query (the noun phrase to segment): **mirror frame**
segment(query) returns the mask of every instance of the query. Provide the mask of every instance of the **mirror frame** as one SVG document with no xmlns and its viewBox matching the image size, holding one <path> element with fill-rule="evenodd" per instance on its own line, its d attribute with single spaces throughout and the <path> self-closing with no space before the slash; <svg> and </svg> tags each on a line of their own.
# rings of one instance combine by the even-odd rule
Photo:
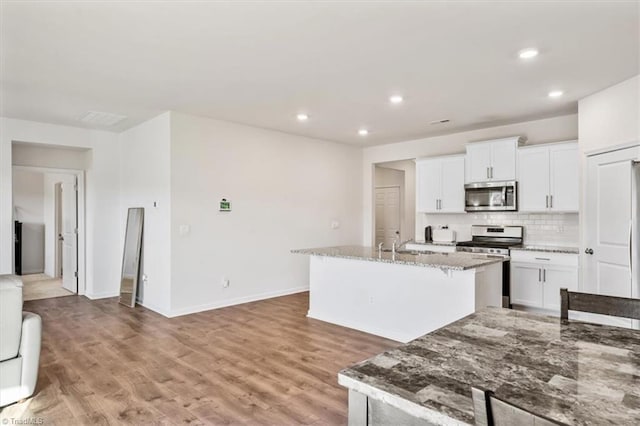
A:
<svg viewBox="0 0 640 426">
<path fill-rule="evenodd" d="M 137 290 L 139 279 L 142 248 L 142 240 L 144 224 L 144 208 L 129 208 L 128 211 L 125 232 L 121 277 L 120 288 L 119 303 L 129 307 L 135 307 L 137 295 Z M 131 294 L 131 300 L 122 300 L 123 288 L 122 284 L 124 276 L 127 251 L 127 243 L 129 235 L 129 225 L 132 215 L 136 211 L 140 211 L 140 223 L 138 229 L 133 231 L 138 233 L 134 242 L 137 246 L 133 248 L 136 258 L 136 268 L 133 280 L 133 286 Z"/>
</svg>

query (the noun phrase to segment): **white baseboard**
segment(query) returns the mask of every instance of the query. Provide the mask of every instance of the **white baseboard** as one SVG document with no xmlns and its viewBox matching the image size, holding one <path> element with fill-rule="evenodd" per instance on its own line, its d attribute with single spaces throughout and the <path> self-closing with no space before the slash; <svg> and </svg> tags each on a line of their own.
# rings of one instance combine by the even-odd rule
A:
<svg viewBox="0 0 640 426">
<path fill-rule="evenodd" d="M 170 312 L 168 312 L 165 310 L 154 305 L 146 303 L 142 302 L 143 303 L 135 302 L 139 305 L 144 307 L 145 308 L 161 315 L 168 318 L 171 318 Z"/>
<path fill-rule="evenodd" d="M 22 275 L 29 275 L 38 274 L 42 274 L 44 273 L 44 269 L 40 269 L 24 270 L 24 269 L 20 272 L 22 272 Z"/>
<path fill-rule="evenodd" d="M 255 295 L 223 300 L 205 304 L 172 310 L 168 317 L 176 317 L 204 311 L 216 309 L 231 306 L 257 301 L 303 292 L 309 291 L 309 286 L 303 286 L 284 290 L 262 293 Z"/>
<path fill-rule="evenodd" d="M 95 300 L 114 297 L 119 296 L 119 292 L 107 292 L 103 293 L 99 293 L 95 294 L 85 293 L 84 296 L 92 300 Z"/>
</svg>

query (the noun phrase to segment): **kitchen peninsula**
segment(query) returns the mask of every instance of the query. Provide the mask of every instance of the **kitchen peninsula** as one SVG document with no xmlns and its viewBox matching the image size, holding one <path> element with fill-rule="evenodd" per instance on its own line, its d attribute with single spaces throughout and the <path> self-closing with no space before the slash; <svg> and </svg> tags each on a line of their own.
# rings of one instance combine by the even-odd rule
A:
<svg viewBox="0 0 640 426">
<path fill-rule="evenodd" d="M 371 247 L 353 246 L 332 247 L 295 250 L 291 252 L 310 255 L 310 297 L 308 317 L 359 330 L 405 343 L 460 319 L 484 307 L 501 305 L 502 289 L 502 262 L 508 258 L 465 253 L 402 252 L 398 253 L 385 252 Z"/>
</svg>

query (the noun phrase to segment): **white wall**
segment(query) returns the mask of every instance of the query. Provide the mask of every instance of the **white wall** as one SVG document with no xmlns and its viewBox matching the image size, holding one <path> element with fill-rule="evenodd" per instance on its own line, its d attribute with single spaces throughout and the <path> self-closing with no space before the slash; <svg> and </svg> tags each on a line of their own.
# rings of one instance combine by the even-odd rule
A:
<svg viewBox="0 0 640 426">
<path fill-rule="evenodd" d="M 24 170 L 14 169 L 12 174 L 13 182 L 13 199 L 14 219 L 23 222 L 22 227 L 22 274 L 29 274 L 42 273 L 45 269 L 45 230 L 43 209 L 44 177 L 42 173 L 37 173 Z"/>
<path fill-rule="evenodd" d="M 13 197 L 14 219 L 23 222 L 44 224 L 44 206 L 43 202 L 44 196 L 44 175 L 41 173 L 18 169 L 14 169 L 12 173 L 13 183 Z"/>
<path fill-rule="evenodd" d="M 56 146 L 91 149 L 91 158 L 86 170 L 86 222 L 85 229 L 79 229 L 80 233 L 86 232 L 86 270 L 79 273 L 86 276 L 86 295 L 93 298 L 113 296 L 118 293 L 121 258 L 120 237 L 121 233 L 120 212 L 119 153 L 117 135 L 113 133 L 6 118 L 0 118 L 0 273 L 9 273 L 13 272 L 12 175 L 12 141 L 36 143 L 46 146 Z M 58 167 L 42 158 L 40 164 L 27 164 L 48 167 Z"/>
<path fill-rule="evenodd" d="M 143 123 L 119 135 L 121 186 L 121 207 L 118 217 L 122 225 L 119 248 L 121 253 L 124 247 L 125 227 L 128 207 L 143 207 L 145 211 L 144 223 L 142 272 L 148 279 L 140 284 L 140 295 L 143 305 L 165 315 L 169 315 L 170 307 L 171 266 L 170 179 L 170 113 L 167 112 Z"/>
<path fill-rule="evenodd" d="M 361 150 L 353 147 L 204 118 L 171 113 L 171 310 L 175 315 L 308 289 L 308 257 L 289 253 L 295 248 L 356 244 L 361 240 L 362 185 Z M 232 202 L 232 212 L 218 212 L 218 203 L 224 197 Z M 223 289 L 221 281 L 224 276 L 230 280 L 230 287 Z M 189 226 L 187 235 L 180 235 L 180 226 Z M 339 229 L 331 229 L 331 221 L 339 221 Z"/>
<path fill-rule="evenodd" d="M 585 98 L 579 101 L 579 135 L 580 141 L 579 145 L 582 153 L 588 152 L 640 140 L 640 75 L 634 77 Z"/>
<path fill-rule="evenodd" d="M 534 144 L 577 139 L 578 131 L 578 118 L 576 114 L 570 115 L 464 132 L 392 144 L 376 146 L 363 149 L 363 160 L 362 190 L 363 198 L 363 235 L 362 244 L 366 246 L 372 245 L 374 232 L 372 220 L 373 196 L 373 182 L 374 164 L 385 162 L 451 154 L 464 153 L 466 144 L 470 142 L 513 136 L 524 136 L 528 138 L 528 144 Z M 420 237 L 421 232 L 416 232 L 416 237 Z"/>
</svg>

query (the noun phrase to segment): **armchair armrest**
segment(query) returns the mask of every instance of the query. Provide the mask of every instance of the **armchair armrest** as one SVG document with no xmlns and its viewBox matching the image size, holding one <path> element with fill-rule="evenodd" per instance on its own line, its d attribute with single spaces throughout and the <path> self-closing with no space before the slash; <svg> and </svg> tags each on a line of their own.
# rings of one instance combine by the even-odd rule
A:
<svg viewBox="0 0 640 426">
<path fill-rule="evenodd" d="M 42 323 L 39 315 L 28 312 L 23 312 L 22 332 L 19 353 L 22 358 L 22 368 L 21 385 L 28 389 L 28 396 L 34 392 L 38 376 L 38 370 L 41 346 Z"/>
</svg>

